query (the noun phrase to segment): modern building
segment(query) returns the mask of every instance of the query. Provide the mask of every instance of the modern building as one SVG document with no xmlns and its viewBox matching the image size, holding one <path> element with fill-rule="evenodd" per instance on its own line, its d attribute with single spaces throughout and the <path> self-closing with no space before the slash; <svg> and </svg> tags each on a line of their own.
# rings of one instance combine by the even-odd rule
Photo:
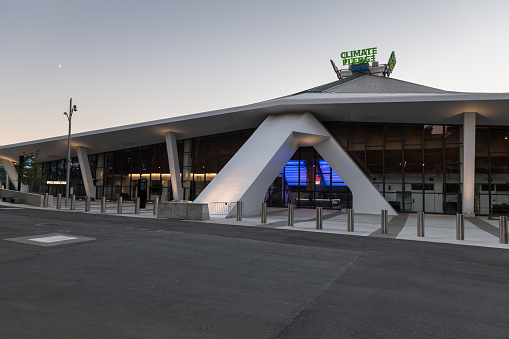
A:
<svg viewBox="0 0 509 339">
<path fill-rule="evenodd" d="M 371 73 L 368 67 L 333 82 L 284 97 L 249 105 L 75 134 L 72 138 L 72 158 L 71 185 L 75 194 L 83 196 L 132 199 L 137 196 L 138 181 L 143 178 L 148 180 L 148 199 L 158 197 L 162 200 L 187 200 L 205 202 L 245 202 L 245 214 L 259 214 L 263 200 L 271 206 L 284 206 L 291 203 L 298 207 L 354 208 L 357 213 L 379 214 L 381 209 L 388 209 L 390 215 L 399 212 L 457 213 L 489 215 L 509 212 L 509 93 L 458 93 L 423 86 Z M 12 164 L 23 154 L 38 150 L 44 181 L 44 190 L 53 194 L 64 191 L 67 135 L 0 147 L 0 159 L 14 186 L 18 188 L 17 175 Z"/>
</svg>

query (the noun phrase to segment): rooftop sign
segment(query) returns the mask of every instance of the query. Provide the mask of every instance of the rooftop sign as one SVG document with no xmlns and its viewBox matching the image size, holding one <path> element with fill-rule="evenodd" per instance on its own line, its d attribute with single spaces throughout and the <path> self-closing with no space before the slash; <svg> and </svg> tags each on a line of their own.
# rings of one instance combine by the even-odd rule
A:
<svg viewBox="0 0 509 339">
<path fill-rule="evenodd" d="M 365 63 L 372 62 L 376 61 L 377 47 L 372 47 L 374 48 L 370 48 L 352 51 L 344 52 L 341 53 L 341 57 L 343 60 L 343 66 L 348 65 L 352 65 Z"/>
<path fill-rule="evenodd" d="M 395 53 L 394 50 L 391 54 L 390 58 L 388 62 L 388 70 L 387 74 L 390 75 L 393 71 L 396 64 L 396 60 Z"/>
</svg>

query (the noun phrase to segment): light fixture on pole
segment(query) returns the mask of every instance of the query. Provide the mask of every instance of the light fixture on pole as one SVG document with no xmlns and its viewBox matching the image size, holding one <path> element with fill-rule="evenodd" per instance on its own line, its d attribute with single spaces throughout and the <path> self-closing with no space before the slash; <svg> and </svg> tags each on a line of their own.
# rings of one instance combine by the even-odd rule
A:
<svg viewBox="0 0 509 339">
<path fill-rule="evenodd" d="M 65 112 L 63 113 L 67 118 L 69 123 L 68 136 L 68 148 L 66 164 L 67 165 L 66 170 L 66 194 L 65 207 L 68 207 L 68 203 L 70 190 L 70 178 L 71 160 L 70 156 L 71 144 L 71 121 L 73 113 L 77 111 L 77 107 L 76 105 L 72 106 L 72 97 L 70 100 L 69 113 Z"/>
</svg>

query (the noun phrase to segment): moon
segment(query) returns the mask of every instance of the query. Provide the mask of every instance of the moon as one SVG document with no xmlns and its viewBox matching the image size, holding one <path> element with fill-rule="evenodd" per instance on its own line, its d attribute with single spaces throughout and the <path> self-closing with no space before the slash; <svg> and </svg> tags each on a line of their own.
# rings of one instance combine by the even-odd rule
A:
<svg viewBox="0 0 509 339">
<path fill-rule="evenodd" d="M 63 66 L 61 64 L 58 64 L 58 69 L 59 69 Z"/>
</svg>

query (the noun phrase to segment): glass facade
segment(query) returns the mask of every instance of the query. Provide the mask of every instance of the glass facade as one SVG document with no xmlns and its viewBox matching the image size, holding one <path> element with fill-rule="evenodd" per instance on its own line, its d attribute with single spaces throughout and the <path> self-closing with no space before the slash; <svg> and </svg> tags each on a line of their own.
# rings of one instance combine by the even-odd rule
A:
<svg viewBox="0 0 509 339">
<path fill-rule="evenodd" d="M 439 125 L 379 124 L 324 122 L 326 127 L 378 190 L 398 212 L 461 213 L 462 126 Z M 148 180 L 148 200 L 158 196 L 162 201 L 173 200 L 167 156 L 166 145 L 162 143 L 153 145 L 88 155 L 93 179 L 97 189 L 97 196 L 113 200 L 121 196 L 128 200 L 137 196 L 138 179 L 143 178 Z M 267 191 L 266 200 L 269 206 L 285 206 L 290 202 L 299 207 L 312 207 L 337 208 L 352 207 L 353 198 L 349 189 L 341 179 L 341 173 L 335 173 L 312 147 L 301 147 L 293 156 Z M 483 215 L 509 213 L 509 128 L 477 126 L 476 136 L 475 213 Z M 181 179 L 185 200 L 194 200 L 249 138 L 255 130 L 253 129 L 177 141 Z M 65 159 L 42 163 L 44 179 L 51 181 L 65 181 Z M 79 196 L 85 195 L 78 161 L 76 157 L 72 160 L 71 185 L 73 192 Z M 45 191 L 52 194 L 64 193 L 66 185 L 47 185 Z"/>
<path fill-rule="evenodd" d="M 456 213 L 461 211 L 461 147 L 460 126 L 393 124 L 373 124 L 325 122 L 326 127 L 390 204 L 399 212 L 412 212 L 423 211 L 431 213 Z"/>
<path fill-rule="evenodd" d="M 486 127 L 478 126 L 476 129 L 475 162 L 475 194 L 474 205 L 476 214 L 489 215 L 507 215 L 509 212 L 509 127 Z"/>
<path fill-rule="evenodd" d="M 122 196 L 124 200 L 131 200 L 138 196 L 138 180 L 147 179 L 148 188 L 147 199 L 151 200 L 158 196 L 161 201 L 173 200 L 167 154 L 166 143 L 152 145 L 89 155 L 89 162 L 92 176 L 96 190 L 96 198 L 105 197 L 110 200 L 115 200 Z M 177 147 L 179 158 L 179 165 L 182 173 L 181 178 L 184 191 L 184 200 L 194 200 L 205 187 L 211 182 L 218 172 L 234 155 L 253 133 L 253 129 L 183 140 L 177 142 Z M 60 193 L 65 194 L 66 167 L 65 160 L 47 162 L 42 164 L 44 182 L 58 182 L 45 185 L 44 191 L 54 195 Z M 71 188 L 73 193 L 82 197 L 86 195 L 77 158 L 73 158 L 71 172 Z"/>
</svg>

